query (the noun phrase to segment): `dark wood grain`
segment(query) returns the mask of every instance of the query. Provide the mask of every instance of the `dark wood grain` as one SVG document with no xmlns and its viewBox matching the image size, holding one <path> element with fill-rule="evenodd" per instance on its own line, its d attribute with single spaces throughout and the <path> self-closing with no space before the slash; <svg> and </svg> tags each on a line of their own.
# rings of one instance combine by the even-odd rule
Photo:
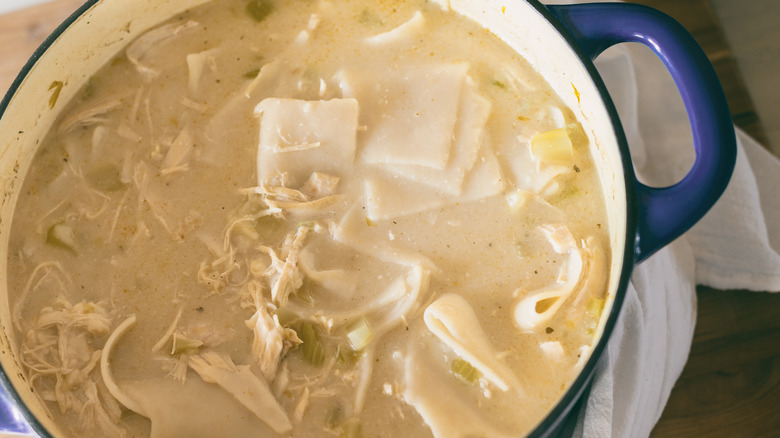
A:
<svg viewBox="0 0 780 438">
<path fill-rule="evenodd" d="M 780 295 L 745 291 L 721 291 L 701 286 L 698 291 L 698 320 L 690 357 L 660 420 L 653 431 L 653 437 L 780 437 Z"/>
</svg>

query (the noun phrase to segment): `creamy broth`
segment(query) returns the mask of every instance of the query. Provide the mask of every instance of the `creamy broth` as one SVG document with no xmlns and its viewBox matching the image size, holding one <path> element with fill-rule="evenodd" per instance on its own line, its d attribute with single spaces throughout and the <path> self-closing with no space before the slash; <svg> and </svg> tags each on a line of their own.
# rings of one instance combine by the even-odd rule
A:
<svg viewBox="0 0 780 438">
<path fill-rule="evenodd" d="M 16 210 L 9 252 L 8 281 L 19 352 L 29 382 L 60 426 L 74 436 L 371 436 L 518 436 L 529 432 L 563 394 L 588 356 L 604 303 L 609 253 L 604 204 L 586 137 L 573 115 L 526 62 L 489 32 L 432 1 L 224 1 L 207 3 L 145 33 L 95 75 L 63 113 L 35 157 Z"/>
</svg>

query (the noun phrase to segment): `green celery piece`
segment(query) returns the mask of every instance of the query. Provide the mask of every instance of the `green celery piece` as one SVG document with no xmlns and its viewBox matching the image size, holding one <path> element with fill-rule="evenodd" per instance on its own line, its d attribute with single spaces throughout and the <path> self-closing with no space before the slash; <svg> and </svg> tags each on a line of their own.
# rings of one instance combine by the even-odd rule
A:
<svg viewBox="0 0 780 438">
<path fill-rule="evenodd" d="M 356 351 L 361 351 L 368 345 L 373 337 L 373 332 L 368 322 L 365 318 L 362 318 L 349 326 L 347 336 L 351 346 Z"/>
<path fill-rule="evenodd" d="M 320 338 L 318 331 L 314 324 L 308 321 L 304 321 L 300 326 L 298 333 L 299 338 L 302 340 L 301 348 L 305 360 L 309 363 L 316 366 L 320 366 L 323 364 L 325 357 L 325 350 Z"/>
<path fill-rule="evenodd" d="M 482 374 L 468 362 L 462 359 L 458 358 L 453 361 L 451 367 L 451 371 L 456 378 L 462 382 L 468 384 L 475 384 Z"/>
<path fill-rule="evenodd" d="M 251 0 L 247 5 L 246 10 L 249 15 L 257 22 L 261 22 L 267 18 L 275 9 L 274 5 L 271 1 L 265 0 Z"/>
</svg>

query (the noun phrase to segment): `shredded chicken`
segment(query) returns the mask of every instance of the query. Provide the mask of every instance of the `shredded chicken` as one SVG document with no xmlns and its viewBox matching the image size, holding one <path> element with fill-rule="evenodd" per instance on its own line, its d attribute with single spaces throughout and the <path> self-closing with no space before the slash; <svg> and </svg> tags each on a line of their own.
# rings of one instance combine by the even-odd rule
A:
<svg viewBox="0 0 780 438">
<path fill-rule="evenodd" d="M 83 426 L 89 430 L 112 436 L 125 436 L 126 432 L 120 425 L 121 412 L 116 409 L 116 401 L 100 389 L 100 374 L 95 372 L 102 356 L 100 347 L 110 328 L 111 322 L 108 312 L 100 303 L 82 302 L 73 305 L 61 298 L 55 306 L 42 309 L 32 329 L 27 332 L 21 348 L 21 360 L 27 369 L 30 383 L 43 400 L 57 403 L 61 413 L 74 413 L 80 418 Z"/>
<path fill-rule="evenodd" d="M 13 319 L 16 330 L 22 331 L 22 322 L 24 322 L 23 313 L 26 302 L 30 293 L 38 294 L 45 290 L 56 290 L 60 295 L 64 295 L 72 283 L 72 280 L 59 261 L 52 261 L 39 263 L 32 272 L 13 307 Z"/>
<path fill-rule="evenodd" d="M 314 171 L 310 176 L 308 180 L 301 186 L 300 190 L 286 187 L 287 174 L 277 174 L 263 181 L 263 183 L 253 189 L 255 193 L 263 196 L 268 206 L 287 212 L 304 212 L 304 213 L 321 211 L 326 208 L 343 199 L 343 196 L 334 194 L 339 181 L 338 177 Z M 284 150 L 288 151 L 294 149 L 298 151 L 297 147 L 286 146 Z"/>
<path fill-rule="evenodd" d="M 266 272 L 271 274 L 272 285 L 271 296 L 274 303 L 278 306 L 283 306 L 287 304 L 289 296 L 300 288 L 303 282 L 303 275 L 298 265 L 298 258 L 302 248 L 308 235 L 314 228 L 306 225 L 300 225 L 294 234 L 289 234 L 285 240 L 282 249 L 283 257 L 277 257 L 275 252 L 271 249 L 263 246 L 260 250 L 265 250 L 272 258 L 272 262 L 269 268 Z"/>
<path fill-rule="evenodd" d="M 254 335 L 252 346 L 253 355 L 267 381 L 273 381 L 282 357 L 291 348 L 298 345 L 302 342 L 298 337 L 295 330 L 283 327 L 276 315 L 270 315 L 262 295 L 262 290 L 257 288 L 253 297 L 256 310 L 252 317 L 246 321 L 246 326 L 252 330 Z"/>
<path fill-rule="evenodd" d="M 334 196 L 329 196 L 311 201 L 304 202 L 286 201 L 267 200 L 269 206 L 285 211 L 292 212 L 300 212 L 305 213 L 321 211 L 331 206 L 344 198 L 335 194 Z"/>
<path fill-rule="evenodd" d="M 177 327 L 182 315 L 182 311 L 180 308 L 177 315 L 172 323 L 166 331 L 162 338 L 154 345 L 151 351 L 154 352 L 161 350 L 162 348 L 173 335 Z"/>
</svg>

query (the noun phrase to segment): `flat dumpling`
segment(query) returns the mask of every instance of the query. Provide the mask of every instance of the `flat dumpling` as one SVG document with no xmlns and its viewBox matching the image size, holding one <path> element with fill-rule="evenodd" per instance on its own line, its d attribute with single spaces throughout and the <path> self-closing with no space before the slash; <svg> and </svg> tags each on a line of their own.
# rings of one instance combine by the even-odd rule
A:
<svg viewBox="0 0 780 438">
<path fill-rule="evenodd" d="M 392 172 L 412 180 L 420 184 L 430 186 L 435 189 L 456 196 L 462 193 L 465 176 L 473 167 L 477 159 L 481 146 L 487 139 L 484 129 L 491 112 L 491 102 L 480 94 L 476 82 L 471 78 L 467 76 L 461 95 L 456 124 L 454 128 L 451 155 L 450 159 L 444 169 L 439 169 L 415 165 L 400 165 L 391 167 Z"/>
<path fill-rule="evenodd" d="M 223 436 L 271 436 L 272 430 L 230 394 L 222 390 L 218 385 L 205 382 L 194 375 L 183 383 L 167 378 L 162 378 L 122 382 L 122 387 L 133 400 L 148 414 L 151 421 L 151 438 L 189 438 Z"/>
<path fill-rule="evenodd" d="M 364 192 L 367 217 L 373 221 L 388 220 L 398 217 L 426 211 L 452 204 L 475 201 L 497 195 L 504 191 L 505 185 L 502 176 L 500 165 L 494 152 L 489 147 L 485 147 L 479 153 L 475 164 L 469 173 L 464 177 L 463 190 L 458 196 L 453 196 L 443 191 L 430 187 L 421 186 L 417 181 L 389 173 L 377 172 L 366 179 Z"/>
<path fill-rule="evenodd" d="M 355 155 L 356 137 L 358 118 L 358 102 L 351 98 L 322 101 L 308 101 L 293 99 L 268 98 L 260 102 L 254 112 L 261 118 L 260 129 L 260 138 L 257 156 L 258 180 L 260 185 L 270 177 L 287 172 L 293 184 L 299 185 L 304 183 L 314 171 L 340 175 L 352 165 Z"/>
<path fill-rule="evenodd" d="M 443 170 L 449 161 L 460 96 L 468 68 L 466 63 L 434 64 L 382 72 L 343 70 L 337 76 L 344 97 L 357 99 L 361 106 L 361 124 L 366 125 L 366 131 L 360 135 L 359 161 L 368 164 L 392 164 L 424 166 Z"/>
</svg>

